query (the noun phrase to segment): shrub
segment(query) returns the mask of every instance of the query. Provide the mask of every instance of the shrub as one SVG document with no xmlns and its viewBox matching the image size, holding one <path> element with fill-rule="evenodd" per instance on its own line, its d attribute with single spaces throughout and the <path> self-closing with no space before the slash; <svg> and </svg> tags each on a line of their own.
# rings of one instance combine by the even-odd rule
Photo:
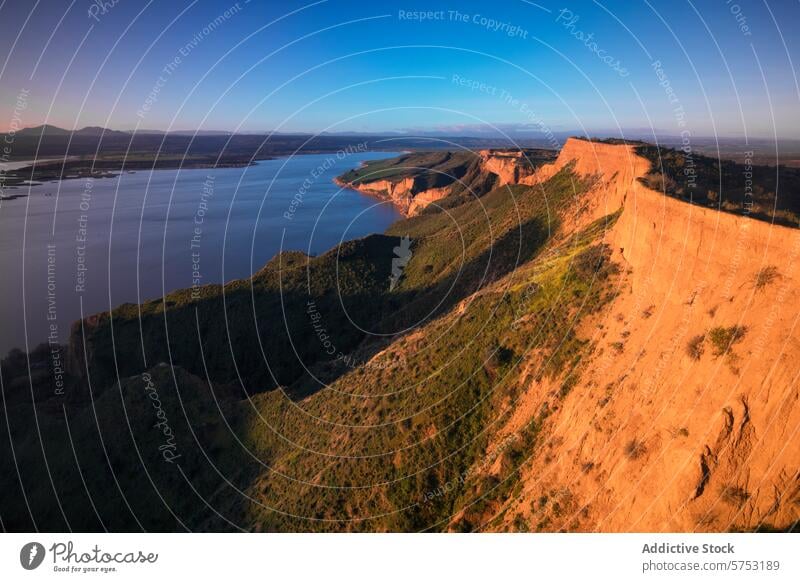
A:
<svg viewBox="0 0 800 582">
<path fill-rule="evenodd" d="M 685 437 L 689 437 L 689 431 L 685 426 L 680 428 L 673 428 L 669 430 L 669 432 L 672 438 Z"/>
<path fill-rule="evenodd" d="M 688 342 L 686 350 L 688 355 L 695 360 L 700 360 L 702 355 L 704 351 L 704 347 L 705 335 L 701 334 L 695 336 Z"/>
<path fill-rule="evenodd" d="M 734 325 L 729 327 L 723 327 L 719 326 L 711 329 L 708 335 L 713 347 L 713 352 L 716 357 L 722 355 L 727 351 L 736 343 L 738 343 L 744 336 L 747 330 L 745 326 Z"/>
<path fill-rule="evenodd" d="M 512 364 L 517 359 L 514 350 L 501 345 L 496 341 L 488 347 L 486 359 L 487 366 L 491 371 L 495 372 Z"/>
<path fill-rule="evenodd" d="M 717 520 L 717 516 L 711 512 L 707 512 L 697 516 L 696 521 L 697 525 L 703 527 L 709 527 L 715 524 Z"/>
<path fill-rule="evenodd" d="M 588 248 L 576 256 L 573 263 L 573 268 L 576 275 L 585 280 L 591 280 L 595 278 L 602 281 L 612 274 L 614 274 L 618 271 L 618 267 L 610 262 L 612 252 L 607 244 L 599 244 Z"/>
<path fill-rule="evenodd" d="M 720 491 L 720 497 L 724 502 L 737 507 L 740 507 L 744 505 L 750 497 L 749 493 L 746 489 L 736 486 L 723 486 Z"/>
<path fill-rule="evenodd" d="M 645 443 L 637 438 L 634 438 L 625 445 L 624 452 L 627 458 L 631 460 L 635 460 L 643 456 L 646 452 L 646 448 Z"/>
<path fill-rule="evenodd" d="M 677 184 L 674 179 L 659 172 L 650 172 L 640 179 L 644 184 L 644 185 L 653 190 L 668 194 L 674 194 L 677 188 Z"/>
<path fill-rule="evenodd" d="M 558 396 L 561 399 L 565 398 L 576 384 L 577 384 L 578 380 L 578 376 L 573 372 L 568 375 L 568 376 L 563 382 L 559 390 Z"/>
<path fill-rule="evenodd" d="M 773 282 L 779 275 L 777 268 L 773 266 L 763 267 L 755 276 L 753 284 L 755 289 L 759 290 L 762 289 Z"/>
</svg>

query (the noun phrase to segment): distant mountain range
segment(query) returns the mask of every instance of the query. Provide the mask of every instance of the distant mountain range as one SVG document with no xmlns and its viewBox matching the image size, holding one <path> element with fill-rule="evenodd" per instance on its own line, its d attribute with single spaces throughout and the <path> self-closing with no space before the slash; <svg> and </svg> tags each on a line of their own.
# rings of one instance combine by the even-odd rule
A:
<svg viewBox="0 0 800 582">
<path fill-rule="evenodd" d="M 134 131 L 129 130 L 123 131 L 110 129 L 98 126 L 89 126 L 79 129 L 71 130 L 58 127 L 53 125 L 46 124 L 33 127 L 25 128 L 16 132 L 16 136 L 65 136 L 69 135 L 94 136 L 128 136 L 132 134 L 150 134 L 163 135 L 167 134 L 176 135 L 232 135 L 232 132 L 210 130 L 206 131 L 184 130 L 179 130 L 167 132 L 162 130 L 152 129 L 141 129 Z"/>
<path fill-rule="evenodd" d="M 70 130 L 51 125 L 46 124 L 22 129 L 16 132 L 16 136 L 64 136 L 72 134 L 74 135 L 95 136 L 104 135 L 124 135 L 125 132 L 103 128 L 96 126 L 89 126 L 75 130 Z"/>
</svg>

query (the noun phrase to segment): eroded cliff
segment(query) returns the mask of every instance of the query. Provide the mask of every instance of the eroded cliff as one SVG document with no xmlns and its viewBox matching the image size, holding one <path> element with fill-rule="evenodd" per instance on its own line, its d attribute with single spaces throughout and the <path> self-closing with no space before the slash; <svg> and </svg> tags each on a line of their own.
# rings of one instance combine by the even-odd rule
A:
<svg viewBox="0 0 800 582">
<path fill-rule="evenodd" d="M 571 529 L 607 531 L 710 531 L 789 527 L 800 518 L 800 447 L 795 446 L 800 428 L 800 407 L 796 364 L 800 357 L 797 305 L 800 293 L 796 264 L 800 245 L 800 231 L 684 202 L 646 188 L 640 181 L 651 165 L 629 145 L 611 145 L 572 139 L 566 144 L 556 163 L 539 169 L 534 182 L 544 180 L 570 163 L 578 176 L 593 176 L 597 179 L 575 219 L 577 226 L 621 208 L 619 219 L 603 236 L 625 273 L 616 289 L 617 296 L 601 313 L 580 324 L 579 333 L 591 345 L 565 398 L 554 400 L 559 383 L 538 379 L 539 354 L 529 355 L 521 384 L 524 394 L 514 408 L 507 434 L 535 418 L 545 405 L 553 408 L 529 462 L 520 472 L 522 488 L 517 498 L 508 502 L 499 530 L 522 520 L 533 529 Z"/>
</svg>

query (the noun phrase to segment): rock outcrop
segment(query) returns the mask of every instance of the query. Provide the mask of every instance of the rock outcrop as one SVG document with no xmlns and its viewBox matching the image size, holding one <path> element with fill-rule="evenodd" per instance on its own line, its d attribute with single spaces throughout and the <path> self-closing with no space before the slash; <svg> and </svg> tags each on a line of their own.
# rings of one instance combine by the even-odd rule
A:
<svg viewBox="0 0 800 582">
<path fill-rule="evenodd" d="M 335 179 L 336 185 L 357 190 L 365 194 L 382 198 L 388 198 L 405 216 L 414 216 L 430 203 L 445 197 L 452 191 L 450 186 L 424 189 L 420 183 L 420 179 L 416 177 L 410 177 L 398 181 L 380 180 L 358 184 L 344 182 L 339 179 Z"/>
<path fill-rule="evenodd" d="M 479 197 L 495 187 L 513 184 L 525 184 L 532 180 L 537 166 L 544 160 L 552 159 L 552 152 L 545 150 L 509 150 L 497 149 L 450 154 L 432 164 L 414 158 L 418 155 L 423 158 L 429 154 L 411 154 L 403 158 L 402 172 L 388 177 L 381 177 L 378 171 L 373 179 L 369 174 L 363 175 L 355 174 L 355 179 L 348 179 L 347 174 L 334 180 L 338 186 L 354 189 L 368 195 L 388 199 L 407 216 L 415 216 L 430 204 L 465 190 L 470 196 Z"/>
<path fill-rule="evenodd" d="M 524 151 L 518 150 L 481 150 L 479 154 L 481 158 L 481 165 L 484 171 L 492 173 L 498 176 L 498 185 L 514 184 L 525 183 L 535 173 L 535 169 L 532 163 L 528 159 Z"/>
</svg>

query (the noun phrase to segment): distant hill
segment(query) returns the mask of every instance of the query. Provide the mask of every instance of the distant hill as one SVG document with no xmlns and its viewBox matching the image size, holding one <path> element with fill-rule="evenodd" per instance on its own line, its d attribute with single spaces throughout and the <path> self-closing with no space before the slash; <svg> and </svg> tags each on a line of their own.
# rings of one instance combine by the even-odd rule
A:
<svg viewBox="0 0 800 582">
<path fill-rule="evenodd" d="M 95 136 L 104 135 L 114 135 L 119 136 L 126 135 L 126 132 L 114 130 L 109 129 L 97 126 L 88 126 L 74 132 L 72 133 L 79 135 Z"/>
<path fill-rule="evenodd" d="M 234 132 L 223 130 L 175 130 L 167 131 L 156 129 L 137 129 L 136 131 L 130 130 L 122 133 L 141 135 L 170 135 L 193 136 L 227 136 L 234 135 Z M 270 132 L 258 132 L 261 134 L 265 134 Z M 254 132 L 245 132 L 243 133 L 254 134 Z"/>
<path fill-rule="evenodd" d="M 15 133 L 18 136 L 32 136 L 37 137 L 41 135 L 48 136 L 67 136 L 71 134 L 75 135 L 90 136 L 111 135 L 122 136 L 127 135 L 125 132 L 103 128 L 98 126 L 88 126 L 74 131 L 47 124 L 22 129 Z"/>
<path fill-rule="evenodd" d="M 42 125 L 23 129 L 16 132 L 16 136 L 38 136 L 43 134 L 48 136 L 61 135 L 68 135 L 70 131 L 51 125 Z"/>
</svg>

